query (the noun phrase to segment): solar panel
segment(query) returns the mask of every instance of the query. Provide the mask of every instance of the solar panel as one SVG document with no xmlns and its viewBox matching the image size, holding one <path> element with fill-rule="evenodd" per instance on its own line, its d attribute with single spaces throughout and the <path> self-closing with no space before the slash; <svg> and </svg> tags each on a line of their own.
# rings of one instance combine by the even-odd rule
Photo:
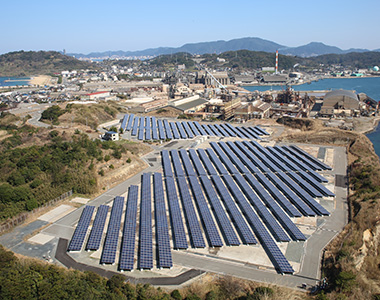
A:
<svg viewBox="0 0 380 300">
<path fill-rule="evenodd" d="M 161 153 L 163 169 L 165 177 L 174 177 L 171 165 L 170 157 L 169 156 L 169 152 L 166 150 L 162 150 Z"/>
<path fill-rule="evenodd" d="M 267 173 L 266 175 L 271 181 L 288 199 L 291 203 L 297 207 L 297 208 L 303 215 L 308 216 L 314 216 L 316 215 L 314 211 L 301 199 L 286 185 L 273 173 Z"/>
<path fill-rule="evenodd" d="M 163 182 L 161 173 L 154 173 L 154 189 L 155 211 L 156 238 L 158 249 L 157 253 L 158 255 L 158 264 L 157 264 L 159 268 L 170 268 L 173 266 L 172 259 L 169 236 L 167 219 L 166 212 L 165 200 L 163 188 Z"/>
<path fill-rule="evenodd" d="M 277 151 L 273 148 L 268 146 L 266 148 L 268 151 L 270 153 L 280 161 L 287 166 L 289 171 L 291 170 L 295 171 L 300 169 L 300 167 L 288 159 L 286 156 L 282 155 Z"/>
<path fill-rule="evenodd" d="M 319 198 L 323 197 L 322 193 L 316 189 L 311 185 L 303 179 L 297 174 L 292 172 L 285 173 L 290 177 L 301 187 L 313 197 L 317 197 Z"/>
<path fill-rule="evenodd" d="M 261 137 L 253 131 L 249 129 L 251 128 L 247 127 L 241 126 L 243 127 L 240 127 L 241 130 L 245 132 L 249 135 L 255 139 L 257 139 L 261 140 Z"/>
<path fill-rule="evenodd" d="M 137 117 L 137 115 L 134 119 L 134 121 L 131 133 L 132 136 L 136 136 L 137 134 L 138 126 L 140 118 L 141 117 Z"/>
<path fill-rule="evenodd" d="M 156 118 L 154 116 L 151 118 L 152 126 L 152 139 L 154 140 L 158 140 L 159 138 L 158 139 L 157 123 Z"/>
<path fill-rule="evenodd" d="M 215 134 L 208 126 L 203 124 L 202 126 L 204 130 L 208 136 L 215 136 Z"/>
<path fill-rule="evenodd" d="M 203 128 L 198 122 L 195 121 L 193 122 L 196 127 L 202 136 L 203 135 L 207 135 L 207 134 Z"/>
<path fill-rule="evenodd" d="M 299 187 L 297 183 L 294 182 L 291 178 L 286 175 L 286 173 L 281 172 L 277 172 L 277 176 L 285 183 L 306 203 L 318 214 L 321 215 L 329 215 L 330 213 L 322 206 L 316 201 L 303 189 Z"/>
<path fill-rule="evenodd" d="M 245 127 L 245 129 L 253 133 L 258 136 L 259 136 L 259 140 L 260 139 L 262 138 L 260 136 L 264 135 L 258 130 L 254 127 Z"/>
<path fill-rule="evenodd" d="M 298 174 L 299 175 L 307 182 L 317 190 L 323 194 L 323 196 L 333 197 L 336 195 L 328 189 L 323 185 L 312 177 L 308 172 L 303 171 L 299 171 Z"/>
<path fill-rule="evenodd" d="M 185 130 L 188 137 L 189 138 L 191 139 L 194 138 L 194 135 L 189 126 L 188 122 L 181 122 L 182 125 Z"/>
<path fill-rule="evenodd" d="M 198 154 L 200 158 L 207 170 L 208 174 L 213 175 L 214 175 L 218 174 L 216 170 L 211 162 L 204 149 L 197 149 Z"/>
<path fill-rule="evenodd" d="M 139 269 L 153 269 L 153 257 L 152 234 L 152 215 L 151 203 L 152 199 L 151 194 L 151 173 L 143 173 L 141 183 L 141 191 L 140 214 L 140 221 L 139 226 L 140 230 L 139 243 L 139 262 L 138 260 Z"/>
<path fill-rule="evenodd" d="M 86 247 L 86 250 L 98 250 L 100 247 L 100 245 L 103 234 L 105 224 L 109 208 L 108 206 L 104 205 L 100 205 L 97 211 L 95 218 L 90 235 L 89 236 Z"/>
<path fill-rule="evenodd" d="M 269 167 L 271 171 L 276 172 L 282 170 L 270 160 L 262 153 L 250 143 L 246 141 L 243 142 L 243 143 L 255 156 L 259 158 L 261 162 L 265 164 L 268 168 Z"/>
<path fill-rule="evenodd" d="M 256 129 L 262 132 L 263 135 L 269 135 L 269 133 L 264 129 L 257 125 L 256 124 L 255 129 Z"/>
<path fill-rule="evenodd" d="M 289 216 L 293 217 L 297 217 L 301 216 L 300 212 L 294 207 L 284 195 L 280 193 L 280 191 L 263 175 L 265 174 L 257 173 L 255 175 L 258 180 L 267 190 L 283 209 L 287 212 Z"/>
<path fill-rule="evenodd" d="M 201 134 L 197 128 L 194 124 L 193 122 L 189 121 L 188 124 L 190 127 L 194 135 L 197 136 L 201 135 Z"/>
<path fill-rule="evenodd" d="M 209 124 L 208 126 L 214 134 L 215 135 L 219 137 L 222 137 L 222 135 L 213 124 Z"/>
<path fill-rule="evenodd" d="M 291 148 L 295 150 L 299 153 L 304 156 L 311 161 L 320 166 L 324 169 L 327 170 L 331 170 L 333 169 L 329 166 L 325 164 L 318 159 L 314 157 L 305 151 L 294 145 L 290 145 Z"/>
<path fill-rule="evenodd" d="M 290 171 L 290 168 L 287 166 L 280 160 L 265 148 L 256 141 L 251 141 L 251 144 L 254 146 L 268 159 L 277 166 L 277 168 L 283 171 Z"/>
<path fill-rule="evenodd" d="M 128 121 L 128 122 L 125 129 L 126 131 L 130 131 L 132 127 L 133 121 L 135 115 L 134 114 L 130 114 Z"/>
<path fill-rule="evenodd" d="M 222 150 L 217 143 L 213 142 L 210 143 L 210 144 L 213 149 L 217 154 L 221 160 L 227 168 L 231 174 L 238 174 L 239 172 L 231 161 Z"/>
<path fill-rule="evenodd" d="M 297 166 L 297 169 L 295 170 L 311 170 L 311 168 L 303 163 L 303 162 L 297 159 L 288 152 L 278 146 L 274 146 L 272 149 L 280 155 L 285 158 L 292 163 Z"/>
<path fill-rule="evenodd" d="M 235 144 L 250 160 L 254 165 L 260 169 L 260 171 L 265 172 L 270 172 L 270 169 L 252 152 L 243 145 L 244 144 L 239 141 L 236 141 Z"/>
<path fill-rule="evenodd" d="M 243 214 L 245 215 L 256 235 L 260 241 L 267 254 L 272 260 L 272 262 L 277 269 L 282 273 L 292 273 L 295 271 L 293 269 L 264 226 L 262 222 L 258 217 L 244 197 L 240 190 L 238 189 L 231 176 L 227 175 L 222 177 L 242 209 Z"/>
<path fill-rule="evenodd" d="M 245 165 L 244 165 L 240 159 L 236 157 L 236 156 L 227 145 L 227 144 L 223 142 L 219 142 L 218 144 L 223 150 L 227 155 L 229 160 L 230 161 L 238 168 L 241 173 L 249 173 L 249 171 Z M 231 170 L 230 171 L 232 174 Z"/>
<path fill-rule="evenodd" d="M 166 177 L 165 181 L 166 185 L 166 191 L 169 207 L 171 224 L 171 228 L 173 233 L 173 243 L 175 249 L 188 249 L 188 244 L 186 239 L 186 235 L 184 227 L 180 208 L 174 179 L 173 177 Z"/>
<path fill-rule="evenodd" d="M 191 241 L 194 248 L 203 248 L 206 246 L 202 235 L 202 231 L 198 221 L 196 213 L 193 204 L 189 190 L 189 187 L 186 181 L 185 177 L 177 177 L 177 181 L 180 194 L 188 226 Z"/>
<path fill-rule="evenodd" d="M 184 177 L 185 175 L 184 171 L 182 167 L 182 163 L 180 162 L 179 153 L 178 155 L 178 150 L 174 149 L 173 148 L 170 152 L 172 159 L 174 170 L 177 177 Z"/>
<path fill-rule="evenodd" d="M 198 174 L 196 174 L 192 164 L 189 158 L 187 151 L 184 149 L 180 149 L 179 151 L 183 164 L 185 167 L 185 169 L 187 176 L 195 176 Z"/>
<path fill-rule="evenodd" d="M 326 178 L 319 174 L 315 171 L 311 170 L 308 170 L 307 173 L 317 181 L 320 182 L 327 183 L 329 182 Z"/>
<path fill-rule="evenodd" d="M 173 135 L 168 121 L 166 119 L 164 120 L 163 121 L 165 130 L 167 139 L 173 139 Z"/>
<path fill-rule="evenodd" d="M 138 136 L 138 140 L 143 140 L 144 138 L 144 131 L 145 127 L 144 125 L 145 121 L 144 117 L 142 117 L 140 118 L 139 129 Z"/>
<path fill-rule="evenodd" d="M 256 244 L 257 242 L 241 213 L 237 207 L 235 202 L 232 198 L 229 192 L 218 175 L 213 175 L 211 177 L 215 187 L 218 192 L 220 197 L 223 201 L 227 211 L 234 223 L 236 229 L 241 238 L 242 242 L 246 244 Z"/>
<path fill-rule="evenodd" d="M 176 122 L 175 123 L 177 127 L 181 138 L 183 139 L 187 139 L 187 135 L 181 123 L 181 122 L 178 121 Z"/>
<path fill-rule="evenodd" d="M 207 176 L 202 176 L 199 177 L 202 184 L 204 190 L 208 198 L 209 202 L 213 209 L 214 216 L 218 223 L 220 229 L 227 244 L 228 245 L 240 245 L 240 242 L 231 224 L 231 220 L 228 217 L 225 210 L 220 201 L 215 190 L 211 181 Z"/>
<path fill-rule="evenodd" d="M 242 133 L 233 126 L 231 124 L 227 123 L 226 122 L 226 126 L 232 131 L 240 138 L 243 138 L 244 140 L 245 137 Z"/>
<path fill-rule="evenodd" d="M 164 140 L 166 138 L 165 131 L 163 125 L 162 120 L 158 119 L 157 122 L 159 134 L 159 138 L 162 140 Z"/>
<path fill-rule="evenodd" d="M 198 211 L 203 222 L 205 231 L 206 234 L 211 247 L 219 247 L 224 246 L 220 236 L 205 198 L 202 192 L 202 189 L 196 177 L 194 176 L 187 177 L 193 193 L 193 196 L 197 205 Z"/>
<path fill-rule="evenodd" d="M 134 265 L 135 246 L 136 232 L 137 211 L 138 193 L 138 186 L 131 185 L 128 190 L 128 196 L 126 206 L 125 216 L 124 221 L 123 235 L 120 252 L 119 267 L 120 270 L 132 270 Z"/>
<path fill-rule="evenodd" d="M 72 238 L 68 247 L 68 251 L 80 251 L 82 247 L 89 226 L 91 221 L 93 212 L 95 207 L 93 206 L 85 206 L 83 210 L 79 220 L 76 228 L 73 234 Z"/>
<path fill-rule="evenodd" d="M 129 118 L 129 114 L 125 114 L 121 122 L 121 124 L 120 128 L 124 131 L 127 124 Z"/>
<path fill-rule="evenodd" d="M 269 211 L 267 208 L 256 195 L 252 189 L 247 183 L 245 179 L 239 174 L 234 175 L 235 180 L 240 187 L 243 193 L 254 207 L 257 213 L 264 222 L 266 226 L 272 233 L 276 240 L 280 242 L 287 242 L 291 240 L 273 216 L 274 214 L 279 222 L 288 229 L 287 224 L 289 221 L 294 225 L 287 216 L 276 203 L 272 200 L 267 203 L 273 215 Z M 251 176 L 251 174 L 246 174 Z"/>
<path fill-rule="evenodd" d="M 235 129 L 240 132 L 243 136 L 243 138 L 254 139 L 255 137 L 253 136 L 248 132 L 241 127 L 240 126 L 236 126 Z"/>
<path fill-rule="evenodd" d="M 235 153 L 237 157 L 241 158 L 240 159 L 244 164 L 250 171 L 250 172 L 255 173 L 260 172 L 258 169 L 246 155 L 236 146 L 234 142 L 229 141 L 227 144 L 232 150 L 234 154 Z"/>
<path fill-rule="evenodd" d="M 214 124 L 214 127 L 221 133 L 223 137 L 228 137 L 230 136 L 228 132 L 222 128 L 219 124 Z"/>
<path fill-rule="evenodd" d="M 221 161 L 214 152 L 211 148 L 207 148 L 206 151 L 209 156 L 211 160 L 214 164 L 218 170 L 220 174 L 228 174 L 228 172 L 224 166 Z"/>
<path fill-rule="evenodd" d="M 284 149 L 297 159 L 301 161 L 306 165 L 310 167 L 312 170 L 323 170 L 321 166 L 308 159 L 304 156 L 300 154 L 292 148 L 291 148 L 287 146 L 282 146 L 282 149 Z"/>
<path fill-rule="evenodd" d="M 276 232 L 275 236 L 277 235 L 280 241 L 286 241 L 286 236 L 277 228 L 277 223 L 272 216 L 267 210 L 266 206 L 263 205 L 261 201 L 257 198 L 252 189 L 247 182 L 249 182 L 252 187 L 255 185 L 260 185 L 251 174 L 247 174 L 246 177 L 247 181 L 245 181 L 241 175 L 236 175 L 235 178 L 239 184 L 242 190 L 247 197 L 251 202 L 257 209 L 258 213 L 266 223 L 268 228 L 271 228 L 271 232 Z M 296 240 L 306 240 L 306 238 L 293 222 L 290 219 L 273 199 L 269 194 L 261 190 L 258 194 L 263 201 L 267 206 L 282 226 L 282 227 L 286 229 L 288 234 Z"/>
<path fill-rule="evenodd" d="M 191 159 L 194 165 L 198 175 L 207 175 L 206 171 L 201 162 L 195 150 L 193 149 L 189 149 L 188 152 Z"/>
<path fill-rule="evenodd" d="M 151 128 L 151 119 L 150 117 L 146 117 L 145 120 L 145 140 L 150 140 L 152 139 Z"/>
<path fill-rule="evenodd" d="M 178 132 L 176 124 L 173 122 L 168 123 L 170 124 L 170 127 L 172 131 L 174 139 L 179 139 L 180 137 L 179 132 Z"/>
<path fill-rule="evenodd" d="M 225 125 L 227 124 L 220 124 L 220 127 L 224 129 L 229 135 L 230 136 L 232 137 L 236 137 L 236 134 L 227 126 Z"/>
<path fill-rule="evenodd" d="M 114 200 L 109 221 L 108 226 L 107 232 L 100 261 L 101 264 L 111 264 L 115 263 L 115 260 L 118 243 L 121 219 L 123 210 L 124 202 L 124 197 L 117 196 Z"/>
</svg>

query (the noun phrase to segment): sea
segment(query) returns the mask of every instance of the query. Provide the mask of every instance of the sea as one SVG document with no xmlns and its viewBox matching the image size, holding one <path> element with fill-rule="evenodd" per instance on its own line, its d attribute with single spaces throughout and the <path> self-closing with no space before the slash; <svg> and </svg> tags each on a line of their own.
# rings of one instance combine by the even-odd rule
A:
<svg viewBox="0 0 380 300">
<path fill-rule="evenodd" d="M 28 77 L 0 77 L 0 86 L 15 86 L 20 85 L 18 86 L 25 85 L 29 85 L 29 80 L 32 78 Z"/>
</svg>

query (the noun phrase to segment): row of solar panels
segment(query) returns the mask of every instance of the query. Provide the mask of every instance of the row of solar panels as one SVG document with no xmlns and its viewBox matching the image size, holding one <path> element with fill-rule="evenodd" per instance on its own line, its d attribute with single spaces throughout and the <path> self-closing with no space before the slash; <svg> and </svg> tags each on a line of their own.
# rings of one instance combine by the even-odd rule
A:
<svg viewBox="0 0 380 300">
<path fill-rule="evenodd" d="M 153 268 L 152 223 L 151 216 L 152 211 L 151 202 L 151 174 L 145 173 L 142 177 L 140 209 L 140 217 L 138 257 L 138 268 L 143 269 L 149 269 Z M 172 268 L 172 259 L 170 247 L 170 243 L 166 213 L 165 199 L 161 173 L 154 173 L 154 180 L 155 223 L 156 227 L 157 257 L 157 266 L 160 268 Z M 119 270 L 132 270 L 134 266 L 137 212 L 138 200 L 138 186 L 130 186 L 128 193 L 128 197 L 125 212 L 123 232 L 120 250 L 119 261 Z M 116 197 L 113 203 L 106 235 L 104 241 L 100 263 L 105 264 L 114 264 L 116 259 L 122 215 L 125 201 L 123 197 Z M 68 251 L 81 251 L 85 240 L 95 207 L 93 206 L 85 206 L 68 247 Z M 86 250 L 97 250 L 100 248 L 109 206 L 102 205 L 98 208 L 96 216 L 85 247 Z"/>
<path fill-rule="evenodd" d="M 202 124 L 202 125 L 195 121 L 182 122 L 178 121 L 174 122 L 169 122 L 166 120 L 157 119 L 154 117 L 140 117 L 133 114 L 126 114 L 121 122 L 121 129 L 124 131 L 131 131 L 131 136 L 137 136 L 138 140 L 153 140 L 176 139 L 190 139 L 202 135 L 225 137 L 239 137 L 243 139 L 261 139 L 260 136 L 269 135 L 265 130 L 258 126 L 250 127 L 233 126 L 229 123 L 221 124 Z"/>
</svg>

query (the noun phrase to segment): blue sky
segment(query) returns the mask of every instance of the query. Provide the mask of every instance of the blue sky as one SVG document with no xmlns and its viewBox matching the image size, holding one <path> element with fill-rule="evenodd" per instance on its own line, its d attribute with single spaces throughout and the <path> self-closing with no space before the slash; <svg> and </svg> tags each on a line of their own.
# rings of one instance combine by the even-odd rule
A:
<svg viewBox="0 0 380 300">
<path fill-rule="evenodd" d="M 339 0 L 301 1 L 297 0 L 247 1 L 196 1 L 137 1 L 115 0 L 101 1 L 76 0 L 57 1 L 33 0 L 18 0 L 16 1 L 3 1 L 1 5 L 2 15 L 0 19 L 0 53 L 22 50 L 66 50 L 67 52 L 86 53 L 111 50 L 139 50 L 158 47 L 178 47 L 186 43 L 223 40 L 245 37 L 258 37 L 288 46 L 298 46 L 315 41 L 339 47 L 343 49 L 358 48 L 376 49 L 380 48 L 379 18 L 380 0 L 343 1 Z"/>
</svg>

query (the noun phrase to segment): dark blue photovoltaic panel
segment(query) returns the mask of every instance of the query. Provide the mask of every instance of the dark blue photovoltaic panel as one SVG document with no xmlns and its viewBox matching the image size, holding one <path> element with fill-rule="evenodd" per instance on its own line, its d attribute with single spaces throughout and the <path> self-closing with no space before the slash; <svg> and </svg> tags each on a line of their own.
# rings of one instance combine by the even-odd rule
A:
<svg viewBox="0 0 380 300">
<path fill-rule="evenodd" d="M 138 190 L 138 186 L 131 185 L 128 190 L 128 195 L 125 214 L 122 243 L 120 251 L 119 268 L 121 270 L 132 270 L 134 265 L 135 245 L 136 228 L 137 214 Z"/>
<path fill-rule="evenodd" d="M 193 122 L 189 121 L 188 124 L 190 127 L 194 135 L 197 136 L 201 135 L 199 131 L 196 126 L 195 126 Z"/>
<path fill-rule="evenodd" d="M 224 181 L 240 206 L 243 213 L 245 215 L 256 235 L 260 241 L 267 254 L 271 259 L 275 267 L 282 273 L 291 273 L 295 272 L 272 238 L 264 226 L 262 222 L 255 213 L 250 205 L 246 200 L 243 195 L 234 182 L 230 175 L 226 175 L 228 176 L 223 176 Z"/>
<path fill-rule="evenodd" d="M 185 177 L 177 177 L 177 181 L 180 194 L 188 226 L 188 230 L 190 234 L 192 244 L 194 248 L 203 248 L 206 246 L 203 237 L 201 228 L 199 223 L 197 217 L 195 210 L 189 190 L 189 186 L 188 185 Z"/>
<path fill-rule="evenodd" d="M 315 171 L 311 170 L 309 170 L 306 172 L 318 182 L 328 183 L 329 181 L 324 177 Z"/>
<path fill-rule="evenodd" d="M 194 121 L 193 123 L 194 123 L 201 135 L 207 135 L 207 134 L 203 128 L 198 122 Z"/>
<path fill-rule="evenodd" d="M 94 206 L 85 206 L 83 210 L 79 220 L 78 223 L 68 247 L 68 251 L 80 251 L 82 247 L 89 226 L 91 221 L 93 212 L 95 208 Z"/>
<path fill-rule="evenodd" d="M 239 172 L 231 161 L 222 150 L 217 143 L 213 142 L 210 143 L 210 144 L 221 160 L 227 168 L 231 174 L 238 174 Z"/>
<path fill-rule="evenodd" d="M 265 130 L 257 125 L 256 124 L 255 129 L 256 129 L 262 132 L 263 135 L 269 135 L 269 133 Z"/>
<path fill-rule="evenodd" d="M 208 174 L 212 175 L 216 175 L 218 174 L 216 170 L 211 162 L 204 149 L 197 149 L 198 154 L 200 158 L 207 170 Z"/>
<path fill-rule="evenodd" d="M 211 181 L 207 176 L 200 176 L 200 180 L 203 186 L 203 188 L 213 209 L 214 215 L 218 223 L 220 229 L 223 235 L 227 245 L 240 245 L 240 242 L 231 224 L 232 222 L 228 217 L 225 210 L 222 205 L 215 190 Z"/>
<path fill-rule="evenodd" d="M 285 165 L 287 166 L 289 170 L 291 170 L 296 171 L 301 169 L 300 167 L 291 161 L 285 156 L 281 154 L 272 147 L 267 146 L 266 148 L 268 151 L 270 153 Z"/>
<path fill-rule="evenodd" d="M 261 153 L 265 155 L 267 159 L 268 159 L 273 163 L 280 169 L 283 171 L 290 171 L 290 168 L 284 164 L 284 163 L 271 153 L 264 147 L 261 145 L 256 141 L 251 141 L 251 144 L 257 148 Z"/>
<path fill-rule="evenodd" d="M 229 135 L 230 136 L 232 137 L 236 137 L 236 134 L 227 126 L 225 125 L 227 124 L 220 124 L 220 127 L 224 129 Z"/>
<path fill-rule="evenodd" d="M 165 181 L 166 185 L 166 190 L 169 207 L 170 214 L 171 226 L 173 234 L 173 243 L 175 249 L 188 249 L 188 244 L 186 239 L 186 235 L 184 227 L 180 208 L 177 193 L 175 186 L 175 182 L 173 177 L 166 177 Z"/>
<path fill-rule="evenodd" d="M 120 224 L 123 210 L 124 202 L 124 197 L 117 196 L 114 200 L 109 221 L 108 226 L 107 232 L 100 261 L 101 264 L 111 264 L 115 263 L 115 260 L 118 243 L 119 238 Z"/>
<path fill-rule="evenodd" d="M 317 197 L 319 198 L 323 197 L 322 193 L 316 189 L 311 185 L 303 179 L 297 174 L 292 172 L 288 172 L 287 175 L 291 178 L 302 188 L 307 192 L 313 197 Z"/>
<path fill-rule="evenodd" d="M 233 126 L 231 124 L 227 123 L 226 122 L 226 126 L 232 131 L 237 135 L 235 136 L 237 136 L 244 139 L 245 137 L 242 133 Z"/>
<path fill-rule="evenodd" d="M 157 125 L 156 118 L 154 116 L 151 118 L 152 126 L 152 138 L 153 140 L 157 140 L 159 139 L 158 136 Z"/>
<path fill-rule="evenodd" d="M 330 213 L 314 199 L 303 189 L 299 187 L 300 186 L 285 174 L 287 173 L 279 172 L 278 171 L 277 176 L 285 183 L 305 202 L 318 214 L 321 215 L 329 215 Z"/>
<path fill-rule="evenodd" d="M 266 223 L 268 228 L 271 228 L 272 232 L 276 232 L 281 241 L 284 237 L 282 232 L 278 231 L 277 224 L 272 216 L 268 211 L 266 207 L 256 196 L 253 192 L 251 187 L 248 185 L 247 180 L 251 185 L 252 187 L 259 184 L 254 178 L 251 174 L 247 174 L 246 177 L 247 181 L 240 175 L 236 175 L 235 178 L 244 193 L 251 202 L 255 207 L 261 217 Z M 276 202 L 270 197 L 268 193 L 257 193 L 263 201 L 271 211 L 278 221 L 291 237 L 296 240 L 306 240 L 306 237 L 302 233 L 297 227 L 284 212 Z"/>
<path fill-rule="evenodd" d="M 179 153 L 178 155 L 178 150 L 174 149 L 173 148 L 170 152 L 172 159 L 174 170 L 177 177 L 184 177 L 185 175 L 184 171 L 182 167 L 182 163 L 180 162 Z"/>
<path fill-rule="evenodd" d="M 158 119 L 157 122 L 159 134 L 159 139 L 164 140 L 166 137 L 165 131 L 163 125 L 162 120 Z"/>
<path fill-rule="evenodd" d="M 254 174 L 258 180 L 267 190 L 282 207 L 288 214 L 289 216 L 293 217 L 297 217 L 301 216 L 300 212 L 294 207 L 284 195 L 280 193 L 278 189 L 266 178 L 264 174 L 258 173 Z"/>
<path fill-rule="evenodd" d="M 301 161 L 306 165 L 309 166 L 309 169 L 320 171 L 324 169 L 319 165 L 309 160 L 304 156 L 300 154 L 295 150 L 294 149 L 287 146 L 282 146 L 282 150 L 283 149 L 290 153 L 292 156 Z"/>
<path fill-rule="evenodd" d="M 211 130 L 214 134 L 215 135 L 219 137 L 222 137 L 222 135 L 213 124 L 210 124 L 208 125 Z"/>
<path fill-rule="evenodd" d="M 197 176 L 197 175 L 189 158 L 187 151 L 184 149 L 180 149 L 179 151 L 183 164 L 184 165 L 187 176 Z"/>
<path fill-rule="evenodd" d="M 232 150 L 236 155 L 235 156 L 239 157 L 242 162 L 247 166 L 251 173 L 255 173 L 260 172 L 258 169 L 246 155 L 236 146 L 234 142 L 229 141 L 227 144 Z"/>
<path fill-rule="evenodd" d="M 256 244 L 257 242 L 241 213 L 238 209 L 235 202 L 221 180 L 220 176 L 216 175 L 211 176 L 211 177 L 218 192 L 220 197 L 223 201 L 225 205 L 226 209 L 234 223 L 235 227 L 239 234 L 241 238 L 243 243 L 248 244 Z"/>
<path fill-rule="evenodd" d="M 180 134 L 180 137 L 183 139 L 187 139 L 187 135 L 181 123 L 181 122 L 178 121 L 174 123 L 176 124 L 176 125 Z"/>
<path fill-rule="evenodd" d="M 331 170 L 333 169 L 329 166 L 325 164 L 318 159 L 314 157 L 305 151 L 294 145 L 289 146 L 299 153 L 304 156 L 311 161 L 320 166 L 324 169 L 327 170 Z"/>
<path fill-rule="evenodd" d="M 206 125 L 202 125 L 203 128 L 207 135 L 211 136 L 215 136 L 214 132 Z"/>
<path fill-rule="evenodd" d="M 126 126 L 125 131 L 130 131 L 132 127 L 134 116 L 134 114 L 131 114 L 129 117 L 128 122 Z"/>
<path fill-rule="evenodd" d="M 221 133 L 223 137 L 228 137 L 230 136 L 228 132 L 222 128 L 219 124 L 214 124 L 214 127 Z"/>
<path fill-rule="evenodd" d="M 151 132 L 151 119 L 150 117 L 146 117 L 145 120 L 145 140 L 151 140 L 152 137 Z"/>
<path fill-rule="evenodd" d="M 124 131 L 127 124 L 129 118 L 129 114 L 125 114 L 122 120 L 120 128 Z"/>
<path fill-rule="evenodd" d="M 144 138 L 144 133 L 145 125 L 144 127 L 145 119 L 146 118 L 142 117 L 140 119 L 139 127 L 138 140 L 143 140 Z"/>
<path fill-rule="evenodd" d="M 140 214 L 140 221 L 139 228 L 140 226 L 139 247 L 139 265 L 138 269 L 153 269 L 153 256 L 152 233 L 152 219 L 151 212 L 152 214 L 151 203 L 152 199 L 151 192 L 151 173 L 143 173 L 141 183 L 141 191 Z"/>
<path fill-rule="evenodd" d="M 131 133 L 132 136 L 136 136 L 137 134 L 139 121 L 140 119 L 141 118 L 136 116 L 134 119 L 133 127 Z"/>
<path fill-rule="evenodd" d="M 179 139 L 180 137 L 179 132 L 178 132 L 176 124 L 173 122 L 168 123 L 170 124 L 170 127 L 173 133 L 174 140 L 175 139 Z"/>
<path fill-rule="evenodd" d="M 236 156 L 227 145 L 227 144 L 223 142 L 219 142 L 218 144 L 223 150 L 227 155 L 230 161 L 232 161 L 235 166 L 237 166 L 237 167 L 241 173 L 249 173 L 249 171 L 245 165 L 244 165 L 240 159 L 236 157 Z M 231 170 L 230 172 L 232 173 Z"/>
<path fill-rule="evenodd" d="M 263 163 L 262 164 L 261 160 L 248 149 L 239 141 L 236 141 L 235 144 L 250 160 L 253 164 L 259 168 L 262 172 L 270 172 L 269 168 Z"/>
<path fill-rule="evenodd" d="M 197 205 L 198 211 L 203 222 L 205 231 L 206 233 L 211 247 L 220 247 L 224 245 L 218 231 L 205 198 L 202 192 L 202 189 L 198 181 L 197 177 L 193 176 L 187 178 L 192 189 L 193 194 L 195 201 Z"/>
<path fill-rule="evenodd" d="M 261 162 L 265 164 L 266 166 L 270 168 L 270 170 L 274 172 L 281 171 L 281 169 L 270 160 L 262 153 L 255 147 L 250 143 L 246 141 L 243 142 L 243 143 L 255 156 L 259 158 Z"/>
<path fill-rule="evenodd" d="M 169 152 L 166 150 L 162 150 L 161 152 L 162 162 L 164 174 L 165 177 L 174 177 L 171 165 L 170 157 L 169 156 Z"/>
<path fill-rule="evenodd" d="M 282 242 L 290 241 L 291 240 L 273 216 L 274 215 L 283 226 L 288 230 L 288 226 L 284 226 L 289 222 L 294 225 L 287 216 L 278 205 L 274 201 L 270 202 L 269 209 L 272 211 L 273 215 L 272 215 L 267 208 L 256 195 L 252 189 L 245 180 L 240 174 L 236 174 L 234 177 L 235 180 L 240 187 L 243 193 L 254 207 L 257 213 L 264 222 L 269 230 L 270 230 L 277 241 Z M 246 174 L 251 176 L 251 174 Z"/>
<path fill-rule="evenodd" d="M 298 174 L 299 175 L 307 182 L 316 189 L 321 192 L 324 196 L 333 197 L 336 195 L 319 182 L 307 172 L 303 171 L 299 171 Z"/>
<path fill-rule="evenodd" d="M 188 137 L 188 138 L 192 139 L 190 138 L 194 138 L 194 135 L 189 126 L 188 122 L 181 122 L 182 125 L 185 130 Z"/>
<path fill-rule="evenodd" d="M 267 173 L 266 175 L 279 190 L 287 197 L 290 202 L 294 204 L 301 213 L 306 216 L 314 216 L 316 215 L 314 211 L 301 199 L 286 185 L 273 173 Z"/>
<path fill-rule="evenodd" d="M 297 159 L 288 152 L 278 146 L 274 146 L 272 149 L 276 152 L 281 156 L 287 159 L 287 161 L 289 161 L 293 163 L 293 164 L 297 166 L 297 170 L 312 170 L 312 168 L 306 165 L 301 161 Z"/>
<path fill-rule="evenodd" d="M 105 224 L 109 208 L 108 206 L 104 205 L 100 205 L 97 211 L 95 218 L 90 235 L 89 236 L 86 247 L 86 250 L 98 250 L 100 247 L 100 245 L 103 234 Z"/>
<path fill-rule="evenodd" d="M 241 130 L 246 132 L 248 134 L 255 139 L 257 139 L 261 140 L 261 137 L 257 134 L 251 130 L 250 129 L 249 127 L 243 127 L 245 126 L 239 128 L 241 129 Z"/>
<path fill-rule="evenodd" d="M 200 176 L 205 175 L 203 176 L 207 175 L 206 171 L 201 162 L 198 156 L 196 151 L 193 149 L 189 149 L 188 151 L 191 159 L 194 165 L 198 175 Z"/>
<path fill-rule="evenodd" d="M 254 127 L 246 127 L 245 126 L 246 130 L 248 130 L 256 135 L 260 137 L 261 136 L 263 135 L 261 132 Z"/>
<path fill-rule="evenodd" d="M 167 139 L 173 139 L 173 135 L 168 121 L 166 119 L 164 120 L 163 121 L 165 130 Z"/>
<path fill-rule="evenodd" d="M 214 164 L 218 170 L 220 174 L 228 174 L 228 172 L 224 166 L 221 161 L 214 152 L 211 148 L 207 148 L 206 151 L 209 156 L 211 160 Z"/>
<path fill-rule="evenodd" d="M 158 261 L 157 266 L 160 268 L 170 268 L 173 266 L 172 259 L 168 227 L 166 212 L 165 200 L 163 188 L 163 184 L 162 177 L 161 173 L 154 173 L 154 185 L 155 215 L 156 239 L 158 250 L 157 252 L 158 256 Z"/>
</svg>

